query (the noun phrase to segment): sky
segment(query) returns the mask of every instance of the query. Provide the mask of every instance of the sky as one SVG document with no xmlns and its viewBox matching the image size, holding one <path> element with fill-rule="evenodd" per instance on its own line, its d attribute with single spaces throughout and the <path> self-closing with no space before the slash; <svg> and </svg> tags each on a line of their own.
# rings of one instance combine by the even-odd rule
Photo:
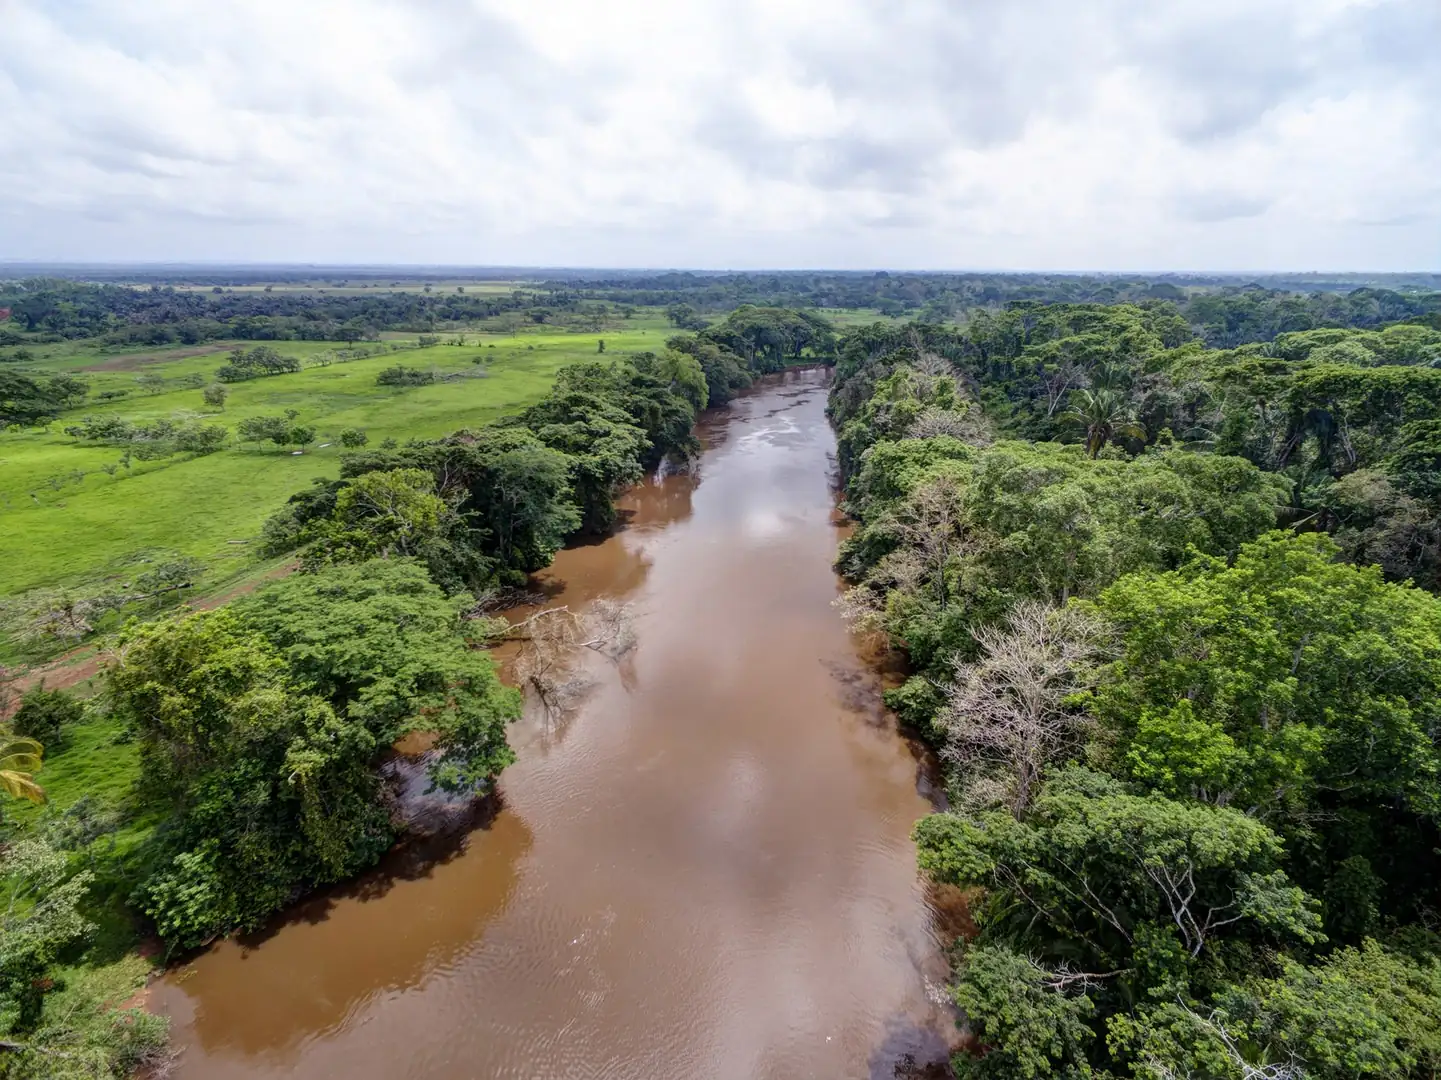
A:
<svg viewBox="0 0 1441 1080">
<path fill-rule="evenodd" d="M 185 261 L 730 268 L 1132 270 L 1435 270 L 1441 267 L 1441 3 L 1431 0 L 605 0 L 0 0 L 0 261 Z"/>
</svg>

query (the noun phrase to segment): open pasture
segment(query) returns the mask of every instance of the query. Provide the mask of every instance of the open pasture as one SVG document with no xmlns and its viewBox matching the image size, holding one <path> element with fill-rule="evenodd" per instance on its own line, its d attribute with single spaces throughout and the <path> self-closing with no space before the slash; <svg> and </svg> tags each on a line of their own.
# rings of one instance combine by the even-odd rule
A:
<svg viewBox="0 0 1441 1080">
<path fill-rule="evenodd" d="M 44 430 L 0 432 L 0 595 L 65 583 L 119 568 L 136 552 L 160 549 L 200 558 L 212 566 L 208 579 L 217 583 L 245 566 L 262 522 L 292 493 L 316 477 L 335 477 L 339 467 L 338 433 L 349 426 L 365 430 L 372 446 L 383 440 L 434 437 L 459 428 L 484 424 L 540 399 L 562 367 L 599 358 L 598 340 L 606 341 L 606 357 L 661 347 L 672 331 L 659 319 L 634 319 L 624 329 L 587 333 L 466 334 L 467 346 L 442 344 L 235 383 L 223 411 L 205 406 L 201 389 L 182 385 L 187 376 L 212 381 L 232 342 L 214 352 L 199 352 L 209 346 L 104 353 L 72 345 L 48 347 L 35 367 L 83 375 L 91 382 L 90 400 Z M 185 455 L 121 465 L 123 447 L 84 445 L 62 431 L 85 416 L 105 415 L 137 421 L 198 416 L 233 429 L 225 449 L 203 457 Z M 280 414 L 295 409 L 295 422 L 316 428 L 316 441 L 302 454 L 269 445 L 239 443 L 233 428 L 243 417 Z M 379 372 L 398 363 L 461 378 L 405 389 L 376 385 Z M 280 352 L 307 360 L 338 347 L 332 342 L 269 342 Z M 167 380 L 157 392 L 147 392 L 135 379 L 148 374 Z M 127 390 L 125 398 L 99 402 L 101 392 Z"/>
</svg>

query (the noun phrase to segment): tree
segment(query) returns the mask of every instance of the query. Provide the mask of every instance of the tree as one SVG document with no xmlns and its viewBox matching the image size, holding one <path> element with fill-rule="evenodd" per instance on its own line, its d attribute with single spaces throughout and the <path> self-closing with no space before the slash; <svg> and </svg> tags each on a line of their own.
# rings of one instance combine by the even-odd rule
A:
<svg viewBox="0 0 1441 1080">
<path fill-rule="evenodd" d="M 572 499 L 569 458 L 561 452 L 550 449 L 523 427 L 460 431 L 437 442 L 387 450 L 383 448 L 346 455 L 342 463 L 342 477 L 353 478 L 375 470 L 426 469 L 437 478 L 437 494 L 451 506 L 469 532 L 463 541 L 494 568 L 513 574 L 531 572 L 548 564 L 555 552 L 580 525 L 580 515 Z M 486 572 L 473 564 L 461 573 Z"/>
<path fill-rule="evenodd" d="M 1411 588 L 1386 583 L 1377 568 L 1356 568 L 1335 562 L 1336 546 L 1324 536 L 1272 533 L 1242 548 L 1234 565 L 1203 557 L 1174 572 L 1129 576 L 1101 594 L 1097 610 L 1120 629 L 1120 654 L 1090 698 L 1094 712 L 1113 734 L 1117 769 L 1161 791 L 1271 814 L 1322 797 L 1368 815 L 1398 804 L 1429 815 L 1439 803 L 1435 780 L 1441 760 L 1431 734 L 1441 722 L 1441 601 Z"/>
<path fill-rule="evenodd" d="M 1096 1007 L 1085 993 L 1085 983 L 1078 979 L 1068 983 L 1069 971 L 1051 971 L 1029 958 L 1004 947 L 977 944 L 963 953 L 964 978 L 951 987 L 951 999 L 962 1009 L 981 1044 L 993 1048 L 979 1060 L 958 1053 L 951 1064 L 956 1077 L 1004 1080 L 1068 1075 L 1063 1069 L 1068 1062 L 1085 1061 L 1088 1044 L 1095 1038 L 1088 1022 Z"/>
<path fill-rule="evenodd" d="M 0 368 L 0 427 L 13 425 L 30 426 L 46 422 L 85 398 L 88 388 L 82 380 L 69 376 L 35 377 Z"/>
<path fill-rule="evenodd" d="M 591 603 L 583 612 L 577 613 L 564 606 L 546 609 L 507 629 L 507 640 L 519 640 L 522 644 L 514 666 L 515 679 L 527 690 L 534 693 L 549 718 L 569 708 L 588 685 L 588 680 L 574 668 L 576 655 L 582 648 L 616 660 L 635 646 L 635 637 L 629 606 L 603 599 Z"/>
<path fill-rule="evenodd" d="M 9 1014 L 13 1031 L 28 1032 L 39 1023 L 45 994 L 52 984 L 45 974 L 64 948 L 88 935 L 95 927 L 80 914 L 80 905 L 94 875 L 87 871 L 70 874 L 66 856 L 39 839 L 27 838 L 8 845 L 0 856 L 0 875 L 8 902 L 0 912 L 0 1015 Z"/>
<path fill-rule="evenodd" d="M 1012 608 L 1003 626 L 984 626 L 974 631 L 980 656 L 974 663 L 956 659 L 954 681 L 948 688 L 941 720 L 948 734 L 942 756 L 957 768 L 959 781 L 974 800 L 1002 802 L 1018 818 L 1024 816 L 1047 768 L 1076 753 L 1090 725 L 1088 718 L 1070 703 L 1073 695 L 1088 684 L 1090 667 L 1100 652 L 1105 629 L 1098 620 L 1075 606 L 1060 608 L 1034 601 L 1023 601 Z"/>
<path fill-rule="evenodd" d="M 223 383 L 218 382 L 207 385 L 203 392 L 203 399 L 206 405 L 223 410 L 230 393 L 229 387 Z"/>
<path fill-rule="evenodd" d="M 241 438 L 258 444 L 264 441 L 271 441 L 283 446 L 293 425 L 288 418 L 269 416 L 256 416 L 242 419 L 237 426 L 237 432 Z"/>
<path fill-rule="evenodd" d="M 500 684 L 489 656 L 467 647 L 461 612 L 472 605 L 469 598 L 449 600 L 414 559 L 392 558 L 284 578 L 236 605 L 243 623 L 258 630 L 286 661 L 297 685 L 324 698 L 342 716 L 365 725 L 383 749 L 413 730 L 435 734 L 437 753 L 430 772 L 436 785 L 450 791 L 473 792 L 483 787 L 514 759 L 505 738 L 506 725 L 519 716 L 518 694 Z"/>
<path fill-rule="evenodd" d="M 1091 459 L 1096 458 L 1102 449 L 1117 437 L 1145 438 L 1146 432 L 1135 420 L 1134 415 L 1118 392 L 1108 388 L 1098 388 L 1072 392 L 1072 402 L 1066 414 L 1084 429 L 1086 450 Z"/>
<path fill-rule="evenodd" d="M 825 319 L 808 312 L 743 304 L 730 313 L 722 322 L 703 330 L 702 336 L 744 358 L 753 369 L 760 372 L 778 371 L 788 362 L 800 361 L 808 348 L 815 359 L 824 360 L 833 354 L 836 340 L 833 328 Z"/>
<path fill-rule="evenodd" d="M 690 304 L 682 302 L 671 305 L 667 308 L 665 313 L 667 318 L 676 328 L 684 330 L 698 330 L 703 329 L 708 325 L 704 319 L 700 318 L 695 308 Z"/>
<path fill-rule="evenodd" d="M 65 730 L 79 720 L 84 712 L 83 706 L 74 698 L 58 690 L 47 690 L 42 683 L 22 695 L 19 705 L 10 723 L 16 734 L 54 749 L 63 745 Z"/>
<path fill-rule="evenodd" d="M 199 560 L 188 557 L 169 557 L 155 562 L 145 571 L 137 575 L 134 581 L 135 592 L 129 599 L 133 601 L 160 599 L 176 592 L 190 588 L 204 570 L 204 564 Z"/>
<path fill-rule="evenodd" d="M 214 452 L 223 446 L 229 434 L 227 427 L 215 424 L 204 424 L 192 421 L 185 424 L 174 431 L 173 438 L 174 450 L 201 455 Z"/>
<path fill-rule="evenodd" d="M 338 439 L 342 446 L 348 449 L 358 449 L 364 447 L 368 441 L 368 436 L 364 430 L 352 427 L 348 427 L 340 431 Z"/>
<path fill-rule="evenodd" d="M 149 863 L 154 868 L 136 892 L 138 904 L 168 941 L 191 947 L 233 929 L 253 929 L 300 890 L 347 876 L 373 861 L 389 844 L 392 830 L 380 805 L 372 763 L 379 747 L 364 723 L 346 722 L 328 702 L 297 685 L 272 645 L 223 609 L 131 629 L 121 640 L 120 663 L 109 672 L 109 687 L 119 716 L 132 726 L 140 747 L 143 790 L 171 813 L 172 822 Z"/>
<path fill-rule="evenodd" d="M 297 358 L 280 355 L 273 347 L 261 345 L 247 351 L 240 347 L 233 348 L 228 362 L 216 371 L 216 378 L 224 383 L 243 381 L 261 377 L 301 371 L 301 363 Z"/>
<path fill-rule="evenodd" d="M 669 351 L 686 353 L 694 357 L 701 366 L 706 382 L 708 405 L 721 405 L 732 399 L 737 391 L 751 384 L 752 379 L 745 363 L 740 357 L 715 343 L 693 335 L 678 335 L 667 339 L 666 347 Z"/>
<path fill-rule="evenodd" d="M 313 426 L 295 425 L 287 431 L 285 442 L 290 445 L 294 445 L 302 448 L 312 443 L 316 436 L 316 430 Z"/>
<path fill-rule="evenodd" d="M 382 386 L 408 387 L 412 386 L 427 385 L 436 381 L 436 377 L 433 371 L 401 365 L 395 365 L 380 372 L 376 378 L 377 385 Z"/>
<path fill-rule="evenodd" d="M 985 886 L 993 890 L 992 903 L 1020 903 L 1046 921 L 1046 933 L 1057 934 L 1086 950 L 1092 962 L 1124 961 L 1137 944 L 1142 923 L 1174 932 L 1188 956 L 1197 957 L 1230 925 L 1244 921 L 1303 942 L 1319 940 L 1320 918 L 1316 903 L 1293 886 L 1276 866 L 1283 850 L 1280 840 L 1267 826 L 1232 809 L 1128 794 L 1116 780 L 1073 765 L 1056 776 L 1035 800 L 1034 810 L 1019 821 L 1008 813 L 990 811 L 974 816 L 934 814 L 916 826 L 922 866 L 940 880 L 962 886 Z"/>
<path fill-rule="evenodd" d="M 522 420 L 546 446 L 565 453 L 571 460 L 571 481 L 581 514 L 581 530 L 600 534 L 611 527 L 615 521 L 614 497 L 621 488 L 640 479 L 648 442 L 645 432 L 633 423 L 629 414 L 611 400 L 593 393 L 556 392 L 522 414 Z"/>
<path fill-rule="evenodd" d="M 434 478 L 430 472 L 415 468 L 361 474 L 338 491 L 331 519 L 315 531 L 319 538 L 306 557 L 310 565 L 422 554 L 426 547 L 441 540 L 448 526 L 449 506 L 435 494 Z"/>
</svg>

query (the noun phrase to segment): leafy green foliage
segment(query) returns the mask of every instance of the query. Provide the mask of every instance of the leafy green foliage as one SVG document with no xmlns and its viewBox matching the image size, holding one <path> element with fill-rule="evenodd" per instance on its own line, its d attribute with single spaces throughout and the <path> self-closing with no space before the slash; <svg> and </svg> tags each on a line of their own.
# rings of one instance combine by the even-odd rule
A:
<svg viewBox="0 0 1441 1080">
<path fill-rule="evenodd" d="M 53 752 L 62 746 L 66 729 L 73 724 L 83 715 L 84 707 L 77 699 L 59 690 L 46 690 L 43 683 L 22 695 L 19 705 L 11 719 L 11 726 L 16 734 L 36 740 Z"/>
<path fill-rule="evenodd" d="M 785 364 L 798 362 L 807 354 L 819 360 L 830 356 L 835 346 L 835 334 L 824 318 L 808 312 L 779 307 L 760 307 L 742 304 L 719 323 L 701 331 L 701 337 L 744 359 L 747 365 L 759 372 L 779 371 Z"/>
<path fill-rule="evenodd" d="M 847 509 L 860 520 L 837 565 L 856 583 L 842 603 L 855 622 L 906 648 L 916 673 L 886 698 L 907 723 L 940 743 L 954 809 L 925 818 L 915 830 L 923 870 L 970 893 L 979 936 L 958 951 L 952 992 L 979 1047 L 952 1063 L 957 1075 L 1174 1078 L 1426 1077 L 1437 1069 L 1441 946 L 1416 927 L 1429 918 L 1439 864 L 1441 600 L 1393 578 L 1435 584 L 1440 550 L 1433 349 L 1441 335 L 1416 325 L 1377 332 L 1311 329 L 1304 305 L 1274 305 L 1272 316 L 1297 319 L 1296 333 L 1224 354 L 1203 350 L 1163 304 L 1109 307 L 1020 305 L 971 320 L 964 332 L 933 326 L 861 328 L 841 342 L 830 412 L 839 426 Z M 1249 299 L 1212 306 L 1207 337 L 1246 336 Z M 991 439 L 994 431 L 1083 442 L 1078 446 Z M 1335 534 L 1267 532 L 1280 519 Z"/>
<path fill-rule="evenodd" d="M 461 614 L 467 603 L 447 599 L 415 560 L 390 559 L 334 568 L 312 575 L 299 575 L 277 582 L 233 606 L 244 624 L 258 630 L 283 656 L 296 683 L 326 700 L 345 717 L 362 724 L 385 747 L 413 730 L 436 734 L 437 755 L 431 772 L 438 785 L 452 791 L 472 790 L 491 779 L 514 759 L 505 739 L 505 725 L 519 715 L 518 694 L 500 685 L 489 657 L 467 647 Z"/>
<path fill-rule="evenodd" d="M 93 875 L 86 872 L 70 875 L 66 856 L 40 839 L 20 839 L 0 854 L 0 874 L 3 878 L 6 906 L 0 913 L 0 1026 L 9 1031 L 29 1031 L 39 1023 L 47 983 L 44 975 L 63 949 L 87 935 L 93 928 L 78 910 Z"/>
<path fill-rule="evenodd" d="M 273 647 L 228 611 L 220 610 L 134 629 L 126 635 L 124 661 L 110 672 L 110 689 L 118 710 L 139 738 L 145 791 L 173 813 L 152 872 L 137 892 L 137 902 L 167 940 L 190 947 L 233 929 L 253 929 L 298 891 L 346 876 L 374 860 L 390 841 L 391 829 L 379 805 L 377 781 L 369 767 L 379 747 L 364 725 L 346 723 L 326 701 L 297 687 Z"/>
<path fill-rule="evenodd" d="M 47 995 L 44 1010 L 34 1029 L 25 1033 L 11 1032 L 6 1040 L 11 1044 L 0 1062 L 0 1075 L 9 1080 L 126 1080 L 149 1069 L 163 1070 L 171 1059 L 166 1047 L 169 1019 L 140 1008 L 119 1008 L 144 985 L 151 966 L 139 957 L 132 956 L 105 966 L 74 969 L 54 968 L 56 988 Z"/>
<path fill-rule="evenodd" d="M 1068 994 L 1054 992 L 1050 980 L 1055 976 L 1030 959 L 1004 947 L 979 945 L 965 951 L 962 977 L 952 988 L 952 998 L 965 1013 L 977 1038 L 991 1050 L 979 1059 L 957 1054 L 952 1065 L 958 1078 L 1035 1078 L 1056 1075 L 1067 1063 L 1084 1062 L 1086 1045 L 1095 1037 L 1087 1022 L 1095 1007 L 1086 993 Z"/>
<path fill-rule="evenodd" d="M 301 362 L 295 357 L 281 355 L 273 347 L 262 345 L 247 351 L 238 347 L 231 352 L 229 361 L 216 371 L 216 378 L 222 383 L 241 382 L 260 377 L 297 372 L 301 370 Z"/>
<path fill-rule="evenodd" d="M 1279 837 L 1260 822 L 1230 808 L 1130 794 L 1114 779 L 1073 765 L 1053 776 L 1031 810 L 1019 820 L 1002 811 L 987 811 L 973 818 L 943 814 L 924 819 L 916 830 L 922 868 L 938 879 L 964 887 L 985 886 L 993 890 L 993 904 L 983 912 L 983 921 L 1044 918 L 1048 949 L 1109 971 L 1129 966 L 1145 925 L 1167 928 L 1190 957 L 1199 957 L 1224 928 L 1239 923 L 1258 935 L 1276 934 L 1306 942 L 1320 941 L 1320 917 L 1315 905 L 1276 868 L 1283 850 Z M 1139 981 L 1145 973 L 1135 970 L 1128 979 Z"/>
<path fill-rule="evenodd" d="M 447 533 L 454 528 L 453 515 L 446 503 L 435 494 L 433 474 L 417 468 L 387 471 L 365 473 L 338 489 L 330 515 L 312 523 L 308 535 L 315 539 L 306 552 L 306 565 L 312 568 L 332 563 L 358 562 L 377 557 L 424 555 L 445 543 Z"/>
<path fill-rule="evenodd" d="M 14 370 L 0 369 L 0 427 L 37 425 L 53 419 L 66 409 L 74 406 L 85 397 L 88 388 L 82 380 L 70 376 L 34 377 Z"/>
<path fill-rule="evenodd" d="M 433 371 L 401 365 L 396 365 L 380 372 L 376 378 L 377 385 L 383 386 L 406 387 L 428 385 L 436 381 L 436 377 Z"/>
<path fill-rule="evenodd" d="M 1243 548 L 1233 566 L 1202 558 L 1173 573 L 1125 578 L 1102 595 L 1097 606 L 1121 632 L 1121 655 L 1092 698 L 1093 711 L 1114 732 L 1117 769 L 1161 790 L 1270 812 L 1295 799 L 1304 804 L 1328 792 L 1352 805 L 1401 805 L 1428 816 L 1436 812 L 1438 695 L 1441 691 L 1441 603 L 1423 592 L 1385 583 L 1379 573 L 1334 562 L 1335 546 L 1323 537 L 1275 533 Z"/>
<path fill-rule="evenodd" d="M 384 852 L 393 836 L 375 769 L 382 754 L 408 731 L 434 732 L 437 739 L 431 779 L 446 790 L 473 793 L 512 760 L 504 725 L 518 714 L 517 694 L 500 686 L 489 659 L 466 648 L 458 604 L 447 599 L 418 562 L 397 558 L 336 567 L 279 581 L 233 607 L 128 631 L 122 661 L 109 676 L 116 708 L 138 734 L 143 791 L 173 816 L 156 841 L 155 869 L 137 891 L 137 902 L 167 940 L 187 947 L 235 929 L 253 929 L 299 892 L 351 875 Z"/>
</svg>

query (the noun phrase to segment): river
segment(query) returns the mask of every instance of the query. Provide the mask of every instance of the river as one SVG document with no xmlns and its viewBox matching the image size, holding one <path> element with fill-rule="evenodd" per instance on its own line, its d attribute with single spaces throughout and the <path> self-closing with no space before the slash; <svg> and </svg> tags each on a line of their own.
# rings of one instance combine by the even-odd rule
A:
<svg viewBox="0 0 1441 1080">
<path fill-rule="evenodd" d="M 219 943 L 156 986 L 152 1003 L 172 1017 L 181 1080 L 284 1078 L 614 1078 L 618 1080 L 917 1076 L 906 1065 L 944 1059 L 955 1024 L 935 998 L 946 973 L 939 916 L 918 877 L 909 829 L 929 808 L 926 764 L 879 706 L 879 678 L 832 608 L 839 584 L 830 567 L 840 535 L 833 508 L 834 438 L 824 415 L 827 373 L 813 369 L 770 378 L 701 422 L 703 453 L 693 471 L 642 484 L 625 498 L 626 525 L 606 541 L 563 551 L 537 584 L 557 603 L 580 605 L 603 595 L 632 604 L 638 646 L 619 664 L 591 657 L 594 685 L 580 706 L 563 719 L 531 714 L 511 731 L 519 761 L 502 775 L 500 808 L 460 838 L 394 853 L 377 873 L 306 902 L 260 936 Z"/>
</svg>

